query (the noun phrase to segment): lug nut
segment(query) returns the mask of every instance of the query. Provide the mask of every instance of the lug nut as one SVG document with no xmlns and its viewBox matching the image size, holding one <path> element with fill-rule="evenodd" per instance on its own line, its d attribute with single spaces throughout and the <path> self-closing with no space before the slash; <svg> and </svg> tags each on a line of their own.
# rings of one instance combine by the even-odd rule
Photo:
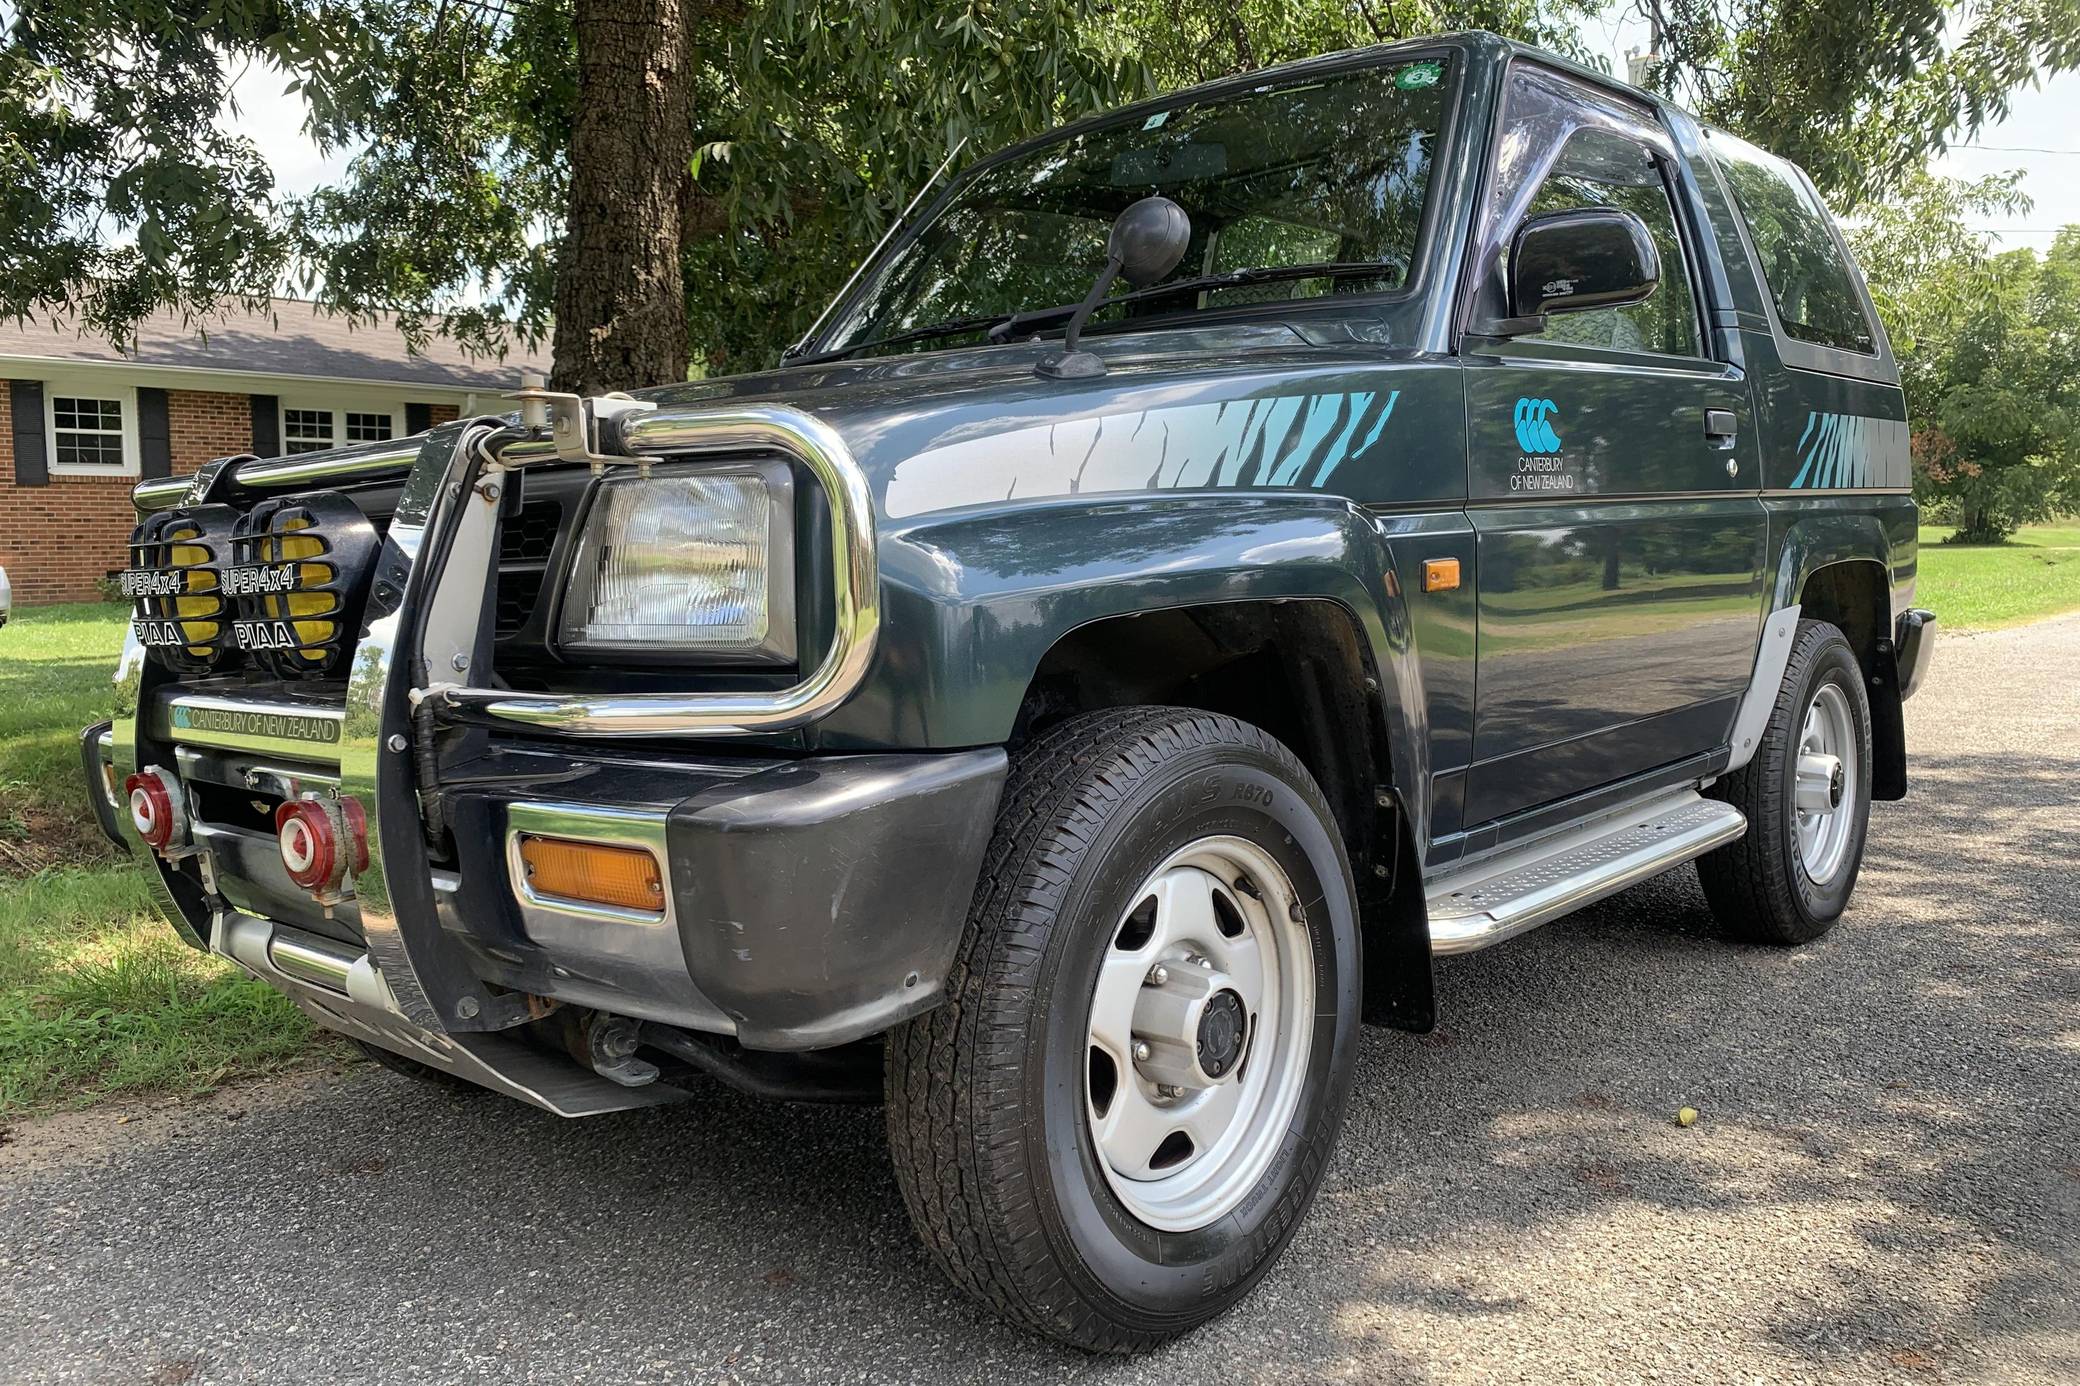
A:
<svg viewBox="0 0 2080 1386">
<path fill-rule="evenodd" d="M 1151 1054 L 1151 1047 L 1144 1041 L 1136 1041 L 1133 1046 L 1133 1056 L 1138 1061 L 1145 1061 L 1149 1059 Z"/>
<path fill-rule="evenodd" d="M 1169 979 L 1168 967 L 1158 964 L 1151 969 L 1146 978 L 1146 985 L 1161 986 L 1167 983 Z"/>
<path fill-rule="evenodd" d="M 1182 1096 L 1184 1091 L 1181 1087 L 1165 1084 L 1157 1084 L 1158 1095 L 1167 1098 L 1174 1099 Z"/>
</svg>

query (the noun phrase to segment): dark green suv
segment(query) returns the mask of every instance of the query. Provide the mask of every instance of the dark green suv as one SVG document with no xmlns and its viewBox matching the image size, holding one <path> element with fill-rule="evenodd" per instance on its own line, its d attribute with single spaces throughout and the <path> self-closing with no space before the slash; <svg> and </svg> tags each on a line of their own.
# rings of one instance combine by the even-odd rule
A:
<svg viewBox="0 0 2080 1386">
<path fill-rule="evenodd" d="M 1795 946 L 1824 934 L 1850 903 L 1873 801 L 1906 792 L 1901 706 L 1924 666 L 1932 618 L 1910 607 L 1916 555 L 1907 425 L 1891 353 L 1837 229 L 1798 169 L 1607 77 L 1481 34 L 1334 55 L 1222 82 L 1088 120 L 980 161 L 935 190 L 775 372 L 585 400 L 526 385 L 514 416 L 458 420 L 411 441 L 219 463 L 140 487 L 118 717 L 86 734 L 85 767 L 109 832 L 143 853 L 170 921 L 407 1073 L 474 1082 L 570 1116 L 666 1100 L 713 1079 L 785 1099 L 886 1100 L 894 1165 L 919 1233 L 954 1281 L 1020 1323 L 1090 1349 L 1135 1350 L 1201 1323 L 1248 1292 L 1291 1238 L 1333 1154 L 1362 1021 L 1419 1031 L 1433 1024 L 1432 956 L 1479 950 L 1693 858 L 1714 913 L 1735 938 Z"/>
</svg>

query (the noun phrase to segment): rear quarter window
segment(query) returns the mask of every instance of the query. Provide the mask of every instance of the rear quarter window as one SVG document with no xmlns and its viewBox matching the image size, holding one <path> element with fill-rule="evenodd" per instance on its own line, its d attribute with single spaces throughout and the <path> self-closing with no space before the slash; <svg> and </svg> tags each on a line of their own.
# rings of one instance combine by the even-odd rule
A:
<svg viewBox="0 0 2080 1386">
<path fill-rule="evenodd" d="M 1710 131 L 1709 145 L 1747 228 L 1785 335 L 1821 346 L 1863 354 L 1876 354 L 1877 346 L 1853 269 L 1845 256 L 1826 209 L 1790 164 L 1722 131 Z"/>
</svg>

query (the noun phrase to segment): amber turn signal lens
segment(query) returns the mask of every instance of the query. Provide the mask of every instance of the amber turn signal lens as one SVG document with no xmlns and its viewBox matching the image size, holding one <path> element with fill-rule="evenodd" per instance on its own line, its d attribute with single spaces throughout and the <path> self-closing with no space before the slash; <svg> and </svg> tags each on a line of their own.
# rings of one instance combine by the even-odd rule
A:
<svg viewBox="0 0 2080 1386">
<path fill-rule="evenodd" d="M 518 851 L 529 888 L 535 895 L 661 914 L 664 904 L 664 890 L 657 859 L 645 850 L 558 838 L 521 835 Z"/>
<path fill-rule="evenodd" d="M 1422 582 L 1422 591 L 1431 592 L 1454 590 L 1460 586 L 1460 560 L 1455 558 L 1425 560 Z"/>
</svg>

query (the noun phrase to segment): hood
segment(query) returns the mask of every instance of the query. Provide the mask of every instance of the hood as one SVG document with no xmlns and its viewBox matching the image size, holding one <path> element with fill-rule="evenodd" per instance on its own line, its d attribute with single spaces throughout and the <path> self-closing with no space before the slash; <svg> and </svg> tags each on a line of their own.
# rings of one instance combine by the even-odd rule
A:
<svg viewBox="0 0 2080 1386">
<path fill-rule="evenodd" d="M 1384 363 L 1411 354 L 1385 344 L 1385 332 L 1370 323 L 1318 320 L 1304 323 L 1242 323 L 1087 338 L 1084 345 L 1107 361 L 1108 373 L 1092 379 L 1058 380 L 1036 375 L 1033 365 L 1060 350 L 1056 343 L 1025 343 L 803 366 L 642 391 L 664 407 L 780 402 L 814 414 L 838 430 L 867 476 L 881 522 L 897 526 L 946 511 L 1055 497 L 1158 490 L 1251 487 L 1325 487 L 1346 458 L 1376 443 L 1390 421 L 1397 392 L 1377 388 Z"/>
</svg>

